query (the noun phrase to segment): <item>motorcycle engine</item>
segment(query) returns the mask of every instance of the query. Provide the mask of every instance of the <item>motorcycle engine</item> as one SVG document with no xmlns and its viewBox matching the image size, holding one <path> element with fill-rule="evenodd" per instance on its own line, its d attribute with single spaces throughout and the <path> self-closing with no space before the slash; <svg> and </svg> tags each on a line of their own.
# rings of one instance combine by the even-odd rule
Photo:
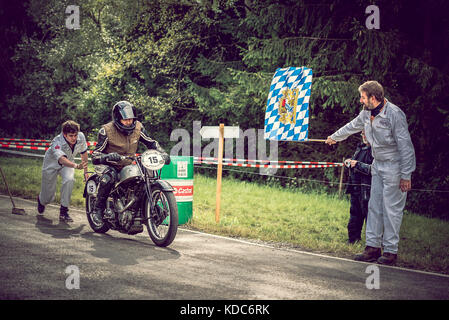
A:
<svg viewBox="0 0 449 320">
<path fill-rule="evenodd" d="M 126 206 L 122 203 L 124 203 L 120 198 L 115 200 L 115 209 L 119 212 L 118 217 L 118 222 L 120 226 L 123 230 L 128 231 L 130 228 L 133 222 L 134 214 L 132 210 L 127 210 L 127 208 L 131 206 L 135 201 L 135 200 L 134 196 L 130 201 L 127 202 Z M 122 199 L 125 201 L 128 200 L 123 197 Z"/>
<path fill-rule="evenodd" d="M 127 231 L 129 230 L 132 224 L 133 220 L 133 212 L 129 210 L 126 210 L 126 211 L 120 214 L 119 217 L 119 223 L 122 228 Z"/>
</svg>

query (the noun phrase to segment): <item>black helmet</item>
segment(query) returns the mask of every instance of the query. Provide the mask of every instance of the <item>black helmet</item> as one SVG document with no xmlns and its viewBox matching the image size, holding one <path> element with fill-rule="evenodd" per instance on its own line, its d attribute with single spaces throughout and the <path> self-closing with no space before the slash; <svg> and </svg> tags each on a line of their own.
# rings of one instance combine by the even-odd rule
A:
<svg viewBox="0 0 449 320">
<path fill-rule="evenodd" d="M 126 135 L 130 135 L 134 130 L 136 126 L 136 120 L 137 116 L 136 109 L 130 102 L 126 101 L 119 101 L 113 106 L 112 111 L 112 117 L 114 124 L 118 130 L 122 133 Z M 128 127 L 124 125 L 119 121 L 123 119 L 134 119 L 133 123 Z"/>
</svg>

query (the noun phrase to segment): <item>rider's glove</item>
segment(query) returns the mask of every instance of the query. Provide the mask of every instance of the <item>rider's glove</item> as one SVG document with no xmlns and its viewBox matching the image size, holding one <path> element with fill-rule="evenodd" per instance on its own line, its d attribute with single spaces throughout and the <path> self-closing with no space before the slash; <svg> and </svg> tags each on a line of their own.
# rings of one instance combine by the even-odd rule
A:
<svg viewBox="0 0 449 320">
<path fill-rule="evenodd" d="M 121 160 L 121 156 L 118 153 L 114 152 L 112 153 L 110 153 L 105 156 L 105 160 L 109 162 L 117 162 Z"/>
<path fill-rule="evenodd" d="M 171 159 L 169 155 L 167 153 L 163 153 L 165 154 L 162 154 L 162 156 L 165 161 L 165 165 L 167 165 L 171 163 Z"/>
</svg>

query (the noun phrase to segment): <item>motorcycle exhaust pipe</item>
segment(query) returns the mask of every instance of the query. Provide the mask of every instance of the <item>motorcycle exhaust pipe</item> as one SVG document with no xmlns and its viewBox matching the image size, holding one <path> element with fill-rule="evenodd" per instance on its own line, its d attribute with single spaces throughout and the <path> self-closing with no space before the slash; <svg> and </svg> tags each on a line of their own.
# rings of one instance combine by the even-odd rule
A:
<svg viewBox="0 0 449 320">
<path fill-rule="evenodd" d="M 134 204 L 138 197 L 134 196 L 133 197 L 127 205 L 123 207 L 122 201 L 119 198 L 117 201 L 119 205 L 118 212 L 120 214 L 127 210 L 128 208 Z"/>
</svg>

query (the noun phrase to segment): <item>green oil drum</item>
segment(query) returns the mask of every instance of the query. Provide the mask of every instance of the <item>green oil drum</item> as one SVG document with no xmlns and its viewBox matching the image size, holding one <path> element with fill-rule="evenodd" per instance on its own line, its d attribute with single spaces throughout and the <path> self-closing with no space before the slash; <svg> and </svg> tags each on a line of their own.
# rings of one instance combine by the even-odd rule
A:
<svg viewBox="0 0 449 320">
<path fill-rule="evenodd" d="M 192 218 L 193 210 L 193 174 L 194 170 L 193 165 L 193 156 L 170 156 L 171 160 L 171 164 L 163 166 L 161 173 L 161 179 L 170 183 L 175 190 L 174 193 L 177 202 L 179 221 L 179 225 L 185 224 Z"/>
</svg>

